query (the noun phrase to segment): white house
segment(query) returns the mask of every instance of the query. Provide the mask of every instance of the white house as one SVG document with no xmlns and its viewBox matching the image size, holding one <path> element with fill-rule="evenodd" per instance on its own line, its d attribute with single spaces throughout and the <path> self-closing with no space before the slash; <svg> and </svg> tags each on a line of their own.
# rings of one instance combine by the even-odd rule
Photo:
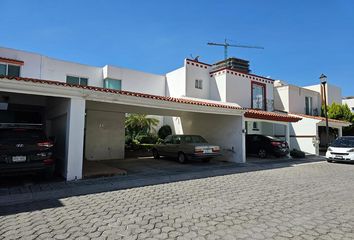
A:
<svg viewBox="0 0 354 240">
<path fill-rule="evenodd" d="M 342 99 L 342 104 L 347 104 L 351 111 L 354 113 L 354 97 L 347 97 Z"/>
<path fill-rule="evenodd" d="M 312 154 L 319 154 L 320 146 L 325 146 L 325 118 L 321 117 L 321 107 L 324 100 L 322 93 L 323 91 L 321 85 L 316 85 L 309 87 L 301 87 L 285 83 L 284 81 L 276 81 L 275 86 L 274 100 L 275 104 L 274 105 L 276 110 L 288 113 L 294 116 L 302 117 L 302 120 L 290 124 L 290 142 L 292 147 Z M 338 102 L 341 97 L 341 89 L 330 84 L 326 93 L 329 94 L 327 99 L 329 104 L 333 102 Z M 338 136 L 342 136 L 342 128 L 350 125 L 348 122 L 329 119 L 329 127 L 337 133 L 331 137 Z M 282 136 L 281 130 L 276 129 L 276 136 Z"/>
<path fill-rule="evenodd" d="M 38 54 L 0 47 L 0 103 L 8 103 L 8 108 L 1 110 L 0 120 L 17 121 L 16 115 L 4 114 L 19 111 L 26 111 L 32 120 L 36 119 L 43 123 L 49 136 L 56 136 L 56 155 L 59 159 L 58 165 L 62 174 L 69 180 L 82 178 L 82 160 L 124 159 L 124 120 L 126 113 L 143 113 L 159 116 L 161 123 L 172 125 L 176 133 L 197 134 L 205 136 L 208 140 L 222 146 L 226 161 L 245 162 L 245 133 L 277 134 L 282 135 L 290 144 L 290 124 L 298 121 L 304 117 L 274 111 L 275 102 L 274 87 L 274 80 L 250 73 L 246 61 L 235 58 L 212 65 L 185 58 L 182 67 L 165 75 L 157 75 L 108 65 L 101 67 L 84 65 L 55 59 Z"/>
</svg>

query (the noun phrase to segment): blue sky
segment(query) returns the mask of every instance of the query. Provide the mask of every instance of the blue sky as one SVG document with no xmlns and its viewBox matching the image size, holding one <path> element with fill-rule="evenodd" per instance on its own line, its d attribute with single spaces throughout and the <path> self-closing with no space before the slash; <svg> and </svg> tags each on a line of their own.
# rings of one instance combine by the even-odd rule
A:
<svg viewBox="0 0 354 240">
<path fill-rule="evenodd" d="M 201 56 L 200 61 L 211 63 L 223 59 L 223 48 L 207 46 L 207 42 L 221 42 L 226 37 L 235 43 L 264 46 L 264 50 L 232 48 L 228 55 L 250 60 L 253 73 L 287 81 L 292 84 L 303 85 L 317 84 L 320 73 L 325 73 L 330 83 L 343 87 L 343 95 L 354 95 L 354 13 L 354 0 L 308 0 L 296 1 L 270 0 L 228 1 L 224 0 L 212 1 L 186 0 L 172 1 L 160 0 L 125 1 L 105 0 L 53 0 L 49 1 L 23 0 L 1 0 L 2 9 L 0 39 L 0 46 L 26 50 L 57 58 L 98 66 L 109 64 L 155 73 L 164 73 L 181 66 L 184 59 L 192 54 Z"/>
</svg>

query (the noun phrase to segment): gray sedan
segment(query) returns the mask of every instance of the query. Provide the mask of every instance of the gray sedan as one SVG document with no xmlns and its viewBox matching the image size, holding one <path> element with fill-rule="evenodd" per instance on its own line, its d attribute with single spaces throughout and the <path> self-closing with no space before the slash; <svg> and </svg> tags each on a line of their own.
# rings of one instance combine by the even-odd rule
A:
<svg viewBox="0 0 354 240">
<path fill-rule="evenodd" d="M 220 147 L 215 145 L 211 145 L 202 137 L 198 135 L 169 135 L 162 144 L 157 144 L 153 147 L 152 151 L 154 159 L 158 159 L 162 156 L 172 157 L 176 157 L 180 163 L 184 163 L 190 159 L 200 159 L 206 162 L 210 161 L 211 158 L 216 157 L 220 155 Z"/>
</svg>

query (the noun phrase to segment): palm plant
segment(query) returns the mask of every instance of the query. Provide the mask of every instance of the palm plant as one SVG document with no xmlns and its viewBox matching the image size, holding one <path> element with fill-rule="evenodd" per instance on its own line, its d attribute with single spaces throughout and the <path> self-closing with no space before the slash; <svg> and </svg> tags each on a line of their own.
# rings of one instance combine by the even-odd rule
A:
<svg viewBox="0 0 354 240">
<path fill-rule="evenodd" d="M 150 117 L 147 117 L 147 114 L 128 114 L 125 121 L 125 125 L 127 134 L 132 138 L 130 139 L 136 139 L 137 136 L 142 135 L 147 135 L 151 133 L 154 128 L 158 125 L 159 121 L 158 119 Z"/>
</svg>

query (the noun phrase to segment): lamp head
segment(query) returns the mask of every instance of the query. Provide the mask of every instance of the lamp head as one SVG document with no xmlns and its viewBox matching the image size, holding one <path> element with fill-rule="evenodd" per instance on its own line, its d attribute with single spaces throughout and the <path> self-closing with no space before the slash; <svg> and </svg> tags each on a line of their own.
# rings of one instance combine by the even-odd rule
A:
<svg viewBox="0 0 354 240">
<path fill-rule="evenodd" d="M 321 76 L 319 78 L 321 82 L 321 84 L 326 84 L 327 82 L 327 76 L 323 74 L 321 74 Z"/>
</svg>

